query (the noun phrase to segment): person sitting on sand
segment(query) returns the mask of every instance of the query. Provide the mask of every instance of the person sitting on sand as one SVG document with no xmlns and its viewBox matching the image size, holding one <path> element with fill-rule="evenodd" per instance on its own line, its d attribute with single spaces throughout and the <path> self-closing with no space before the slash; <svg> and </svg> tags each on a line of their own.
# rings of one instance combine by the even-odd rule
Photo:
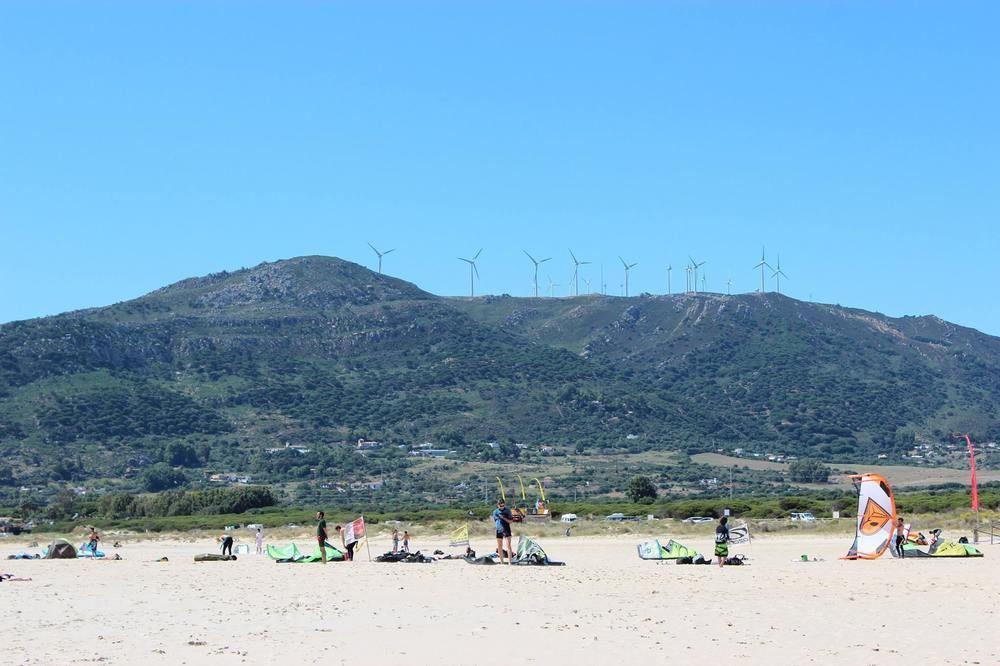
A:
<svg viewBox="0 0 1000 666">
<path fill-rule="evenodd" d="M 316 514 L 317 525 L 316 530 L 316 537 L 319 549 L 320 549 L 323 563 L 327 562 L 326 546 L 327 548 L 327 536 L 325 514 L 323 511 L 318 511 Z"/>
<path fill-rule="evenodd" d="M 261 555 L 263 554 L 263 544 L 264 536 L 261 527 L 258 527 L 255 537 L 256 554 Z"/>
<path fill-rule="evenodd" d="M 100 538 L 95 528 L 91 526 L 90 531 L 88 538 L 88 547 L 94 555 L 97 553 L 97 549 Z"/>
<path fill-rule="evenodd" d="M 719 567 L 725 566 L 725 561 L 728 556 L 729 529 L 727 525 L 728 521 L 728 516 L 722 516 L 719 521 L 719 525 L 716 527 L 714 555 L 719 558 Z"/>
<path fill-rule="evenodd" d="M 507 556 L 509 564 L 512 564 L 513 554 L 513 549 L 511 544 L 512 536 L 511 525 L 513 521 L 513 516 L 509 508 L 507 508 L 503 499 L 497 501 L 497 508 L 493 511 L 492 516 L 495 522 L 495 528 L 497 543 L 497 553 L 502 565 L 505 560 L 505 551 Z M 506 552 L 504 549 L 504 544 L 506 544 Z"/>
<path fill-rule="evenodd" d="M 234 541 L 233 536 L 225 534 L 220 537 L 221 542 L 222 554 L 225 556 L 232 556 L 232 549 Z"/>
<path fill-rule="evenodd" d="M 392 534 L 392 553 L 394 554 L 399 552 L 399 547 L 400 535 L 398 529 L 394 528 Z"/>
</svg>

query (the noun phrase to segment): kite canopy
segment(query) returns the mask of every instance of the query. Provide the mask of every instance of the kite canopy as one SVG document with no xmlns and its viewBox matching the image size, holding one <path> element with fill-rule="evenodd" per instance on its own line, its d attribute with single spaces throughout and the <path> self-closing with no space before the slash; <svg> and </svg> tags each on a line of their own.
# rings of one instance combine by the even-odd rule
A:
<svg viewBox="0 0 1000 666">
<path fill-rule="evenodd" d="M 296 562 L 302 559 L 302 554 L 294 543 L 283 547 L 279 547 L 271 544 L 267 545 L 266 551 L 268 556 L 273 560 L 280 562 Z"/>
<path fill-rule="evenodd" d="M 685 546 L 671 539 L 667 541 L 665 546 L 658 540 L 653 540 L 642 543 L 637 546 L 639 558 L 645 560 L 665 560 L 678 559 L 686 557 L 694 557 L 698 555 L 696 551 Z"/>
<path fill-rule="evenodd" d="M 979 549 L 972 545 L 950 540 L 943 540 L 935 543 L 927 551 L 920 549 L 915 543 L 908 543 L 903 546 L 904 558 L 936 558 L 971 557 L 983 557 L 983 553 Z"/>
<path fill-rule="evenodd" d="M 307 556 L 301 553 L 295 544 L 293 543 L 283 547 L 279 547 L 269 544 L 267 547 L 267 555 L 272 559 L 279 563 L 309 563 L 322 561 L 322 553 L 318 545 L 314 549 L 313 553 Z M 325 547 L 328 561 L 340 561 L 344 560 L 344 554 L 338 549 L 327 543 Z"/>
<path fill-rule="evenodd" d="M 859 494 L 856 535 L 854 542 L 844 559 L 876 559 L 884 554 L 889 548 L 892 537 L 895 530 L 896 510 L 891 488 L 885 478 L 876 474 L 864 474 L 851 476 Z"/>
<path fill-rule="evenodd" d="M 43 556 L 44 559 L 75 559 L 77 556 L 76 548 L 69 542 L 64 539 L 55 539 L 50 545 Z"/>
<path fill-rule="evenodd" d="M 565 562 L 557 562 L 550 560 L 545 552 L 537 542 L 530 538 L 522 535 L 519 540 L 516 555 L 512 562 L 515 565 L 539 565 L 564 566 Z"/>
</svg>

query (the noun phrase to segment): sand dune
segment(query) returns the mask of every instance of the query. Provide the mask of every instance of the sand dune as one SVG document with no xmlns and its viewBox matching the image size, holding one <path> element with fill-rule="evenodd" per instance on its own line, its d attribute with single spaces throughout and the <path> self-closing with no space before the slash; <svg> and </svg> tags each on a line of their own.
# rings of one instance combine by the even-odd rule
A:
<svg viewBox="0 0 1000 666">
<path fill-rule="evenodd" d="M 664 663 L 664 658 L 680 658 L 685 663 L 894 664 L 916 659 L 931 663 L 1000 663 L 1000 645 L 994 635 L 1000 623 L 1000 546 L 979 560 L 846 562 L 838 560 L 848 545 L 839 537 L 770 537 L 738 550 L 752 557 L 745 567 L 683 566 L 639 561 L 635 549 L 637 537 L 545 539 L 550 556 L 569 562 L 566 568 L 475 567 L 460 561 L 413 564 L 356 563 L 319 565 L 280 565 L 253 555 L 229 563 L 194 563 L 193 554 L 216 550 L 211 540 L 194 543 L 171 540 L 129 543 L 119 550 L 124 561 L 1 561 L 0 571 L 33 578 L 32 582 L 0 583 L 0 620 L 5 630 L 2 663 L 225 664 L 233 663 L 518 664 Z M 426 552 L 445 545 L 444 537 L 414 542 Z M 707 538 L 687 538 L 686 543 L 707 552 L 712 546 Z M 805 552 L 825 561 L 804 563 L 793 561 Z M 21 547 L 0 541 L 2 556 Z M 381 539 L 372 543 L 373 554 L 388 547 Z M 473 543 L 486 552 L 489 542 Z M 170 562 L 152 561 L 166 554 Z"/>
</svg>

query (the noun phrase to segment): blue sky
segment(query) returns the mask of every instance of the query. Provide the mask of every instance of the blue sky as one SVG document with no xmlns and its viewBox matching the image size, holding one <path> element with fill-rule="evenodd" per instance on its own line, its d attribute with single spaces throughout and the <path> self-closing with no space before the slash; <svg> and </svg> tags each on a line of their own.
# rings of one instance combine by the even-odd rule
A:
<svg viewBox="0 0 1000 666">
<path fill-rule="evenodd" d="M 780 252 L 789 295 L 899 314 L 931 314 L 1000 335 L 1000 311 L 995 302 L 1000 197 L 1000 47 L 997 2 L 609 2 L 113 2 L 7 2 L 0 14 L 0 322 L 126 300 L 181 278 L 305 254 L 329 254 L 375 266 L 367 242 L 399 249 L 386 258 L 385 271 L 439 294 L 467 294 L 468 268 L 456 259 L 481 247 L 479 292 L 528 295 L 532 268 L 522 250 L 553 258 L 539 274 L 567 287 L 571 269 L 568 248 L 593 263 L 587 272 L 596 290 L 603 262 L 609 293 L 620 293 L 620 255 L 638 264 L 631 277 L 631 291 L 664 292 L 668 262 L 677 289 L 689 254 L 704 261 L 709 291 L 752 291 L 760 280 L 753 268 L 764 244 L 770 261 Z"/>
</svg>

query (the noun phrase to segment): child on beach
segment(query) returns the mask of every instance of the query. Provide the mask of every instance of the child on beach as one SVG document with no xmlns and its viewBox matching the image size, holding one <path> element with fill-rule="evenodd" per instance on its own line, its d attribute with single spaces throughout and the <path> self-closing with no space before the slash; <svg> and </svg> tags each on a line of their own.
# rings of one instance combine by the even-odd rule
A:
<svg viewBox="0 0 1000 666">
<path fill-rule="evenodd" d="M 255 537 L 256 547 L 256 553 L 259 555 L 263 554 L 263 535 L 262 528 L 258 527 Z"/>
</svg>

